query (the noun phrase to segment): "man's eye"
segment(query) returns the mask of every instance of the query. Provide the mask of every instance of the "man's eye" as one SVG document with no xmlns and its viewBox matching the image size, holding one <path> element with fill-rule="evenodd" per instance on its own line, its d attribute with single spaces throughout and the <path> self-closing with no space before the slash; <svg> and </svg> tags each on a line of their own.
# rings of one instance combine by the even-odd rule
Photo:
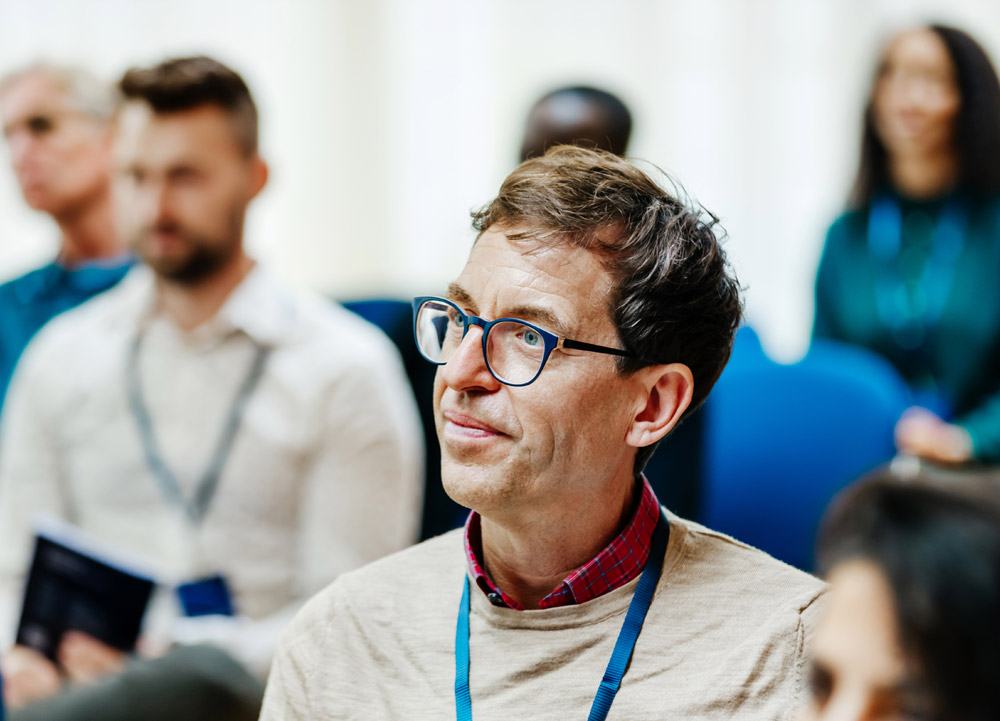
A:
<svg viewBox="0 0 1000 721">
<path fill-rule="evenodd" d="M 522 335 L 522 340 L 528 347 L 535 348 L 542 344 L 542 338 L 537 332 L 529 328 L 524 331 Z"/>
<path fill-rule="evenodd" d="M 32 134 L 41 135 L 51 132 L 55 126 L 54 120 L 47 116 L 33 116 L 27 120 L 26 126 Z"/>
<path fill-rule="evenodd" d="M 205 177 L 198 169 L 192 167 L 185 167 L 173 168 L 168 175 L 169 182 L 175 185 L 182 186 L 189 186 L 197 184 Z"/>
</svg>

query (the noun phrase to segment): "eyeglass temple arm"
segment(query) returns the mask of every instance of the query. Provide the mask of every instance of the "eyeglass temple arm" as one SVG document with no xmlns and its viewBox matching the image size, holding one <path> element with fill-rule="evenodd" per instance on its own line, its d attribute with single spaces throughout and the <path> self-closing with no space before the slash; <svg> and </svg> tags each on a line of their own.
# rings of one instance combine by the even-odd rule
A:
<svg viewBox="0 0 1000 721">
<path fill-rule="evenodd" d="M 564 338 L 560 338 L 556 348 L 562 348 L 575 349 L 601 353 L 624 357 L 634 357 L 634 353 L 627 351 L 588 343 Z"/>
</svg>

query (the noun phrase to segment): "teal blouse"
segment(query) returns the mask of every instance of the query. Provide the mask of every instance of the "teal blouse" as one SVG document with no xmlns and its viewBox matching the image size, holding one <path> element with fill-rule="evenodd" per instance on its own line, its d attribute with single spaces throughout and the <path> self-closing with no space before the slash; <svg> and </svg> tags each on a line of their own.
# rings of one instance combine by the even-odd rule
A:
<svg viewBox="0 0 1000 721">
<path fill-rule="evenodd" d="M 926 405 L 969 431 L 977 460 L 1000 463 L 1000 196 L 977 200 L 956 195 L 925 201 L 914 201 L 890 194 L 900 210 L 898 253 L 888 260 L 869 247 L 869 207 L 843 214 L 829 229 L 816 283 L 816 312 L 813 337 L 839 340 L 866 347 L 887 358 L 901 373 L 915 393 L 915 402 Z M 934 253 L 934 242 L 940 242 L 941 217 L 956 207 L 963 207 L 964 219 L 960 252 L 954 262 L 944 263 Z M 886 293 L 914 317 L 912 309 L 934 304 L 940 309 L 937 313 L 920 316 L 918 334 L 898 332 L 898 319 L 886 316 Z M 935 275 L 941 298 L 936 304 L 926 281 L 930 275 Z"/>
</svg>

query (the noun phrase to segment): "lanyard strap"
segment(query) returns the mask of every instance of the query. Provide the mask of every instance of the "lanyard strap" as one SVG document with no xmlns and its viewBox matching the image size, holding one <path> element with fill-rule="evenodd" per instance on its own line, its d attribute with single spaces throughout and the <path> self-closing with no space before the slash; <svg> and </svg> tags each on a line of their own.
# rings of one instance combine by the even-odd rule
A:
<svg viewBox="0 0 1000 721">
<path fill-rule="evenodd" d="M 229 458 L 234 440 L 243 418 L 246 406 L 261 378 L 270 352 L 268 348 L 255 343 L 255 354 L 248 373 L 240 387 L 228 414 L 218 441 L 207 468 L 196 486 L 194 498 L 190 501 L 186 498 L 176 477 L 165 462 L 157 442 L 153 422 L 142 392 L 138 363 L 144 333 L 140 330 L 132 342 L 127 360 L 126 381 L 130 409 L 138 427 L 147 465 L 166 496 L 185 511 L 191 521 L 198 523 L 204 518 L 214 495 L 223 470 Z"/>
<path fill-rule="evenodd" d="M 469 589 L 469 581 L 466 575 L 456 631 L 455 648 L 456 672 L 455 689 L 457 721 L 472 721 L 469 681 L 470 656 L 469 649 L 469 630 L 470 626 L 469 617 L 470 610 Z"/>
<path fill-rule="evenodd" d="M 619 689 L 659 581 L 669 536 L 669 522 L 662 511 L 654 532 L 650 553 L 631 601 L 609 662 L 593 702 L 588 721 L 604 721 Z M 456 629 L 455 650 L 456 669 L 455 690 L 457 721 L 472 721 L 469 675 L 470 658 L 469 645 L 470 583 L 466 575 Z"/>
<path fill-rule="evenodd" d="M 925 261 L 918 283 L 921 298 L 916 301 L 908 296 L 898 265 L 903 245 L 903 224 L 902 211 L 898 203 L 888 196 L 880 195 L 873 200 L 869 211 L 868 238 L 869 250 L 876 262 L 876 300 L 878 313 L 903 348 L 913 350 L 925 342 L 927 332 L 939 321 L 947 302 L 954 279 L 956 266 L 963 249 L 968 221 L 968 209 L 958 200 L 949 200 L 940 211 L 932 235 L 932 246 Z"/>
</svg>

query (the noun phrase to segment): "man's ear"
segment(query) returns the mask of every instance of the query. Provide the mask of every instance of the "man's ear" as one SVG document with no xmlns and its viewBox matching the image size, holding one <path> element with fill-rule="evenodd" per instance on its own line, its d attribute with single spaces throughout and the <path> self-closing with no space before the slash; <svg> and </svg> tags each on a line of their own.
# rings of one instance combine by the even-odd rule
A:
<svg viewBox="0 0 1000 721">
<path fill-rule="evenodd" d="M 660 440 L 675 426 L 691 402 L 694 386 L 693 374 L 686 365 L 678 363 L 652 366 L 639 370 L 635 375 L 642 391 L 625 438 L 628 444 L 635 447 L 643 447 L 648 446 Z"/>
<path fill-rule="evenodd" d="M 250 161 L 251 165 L 250 194 L 251 199 L 257 196 L 267 184 L 269 177 L 269 167 L 260 155 L 254 154 Z"/>
</svg>

